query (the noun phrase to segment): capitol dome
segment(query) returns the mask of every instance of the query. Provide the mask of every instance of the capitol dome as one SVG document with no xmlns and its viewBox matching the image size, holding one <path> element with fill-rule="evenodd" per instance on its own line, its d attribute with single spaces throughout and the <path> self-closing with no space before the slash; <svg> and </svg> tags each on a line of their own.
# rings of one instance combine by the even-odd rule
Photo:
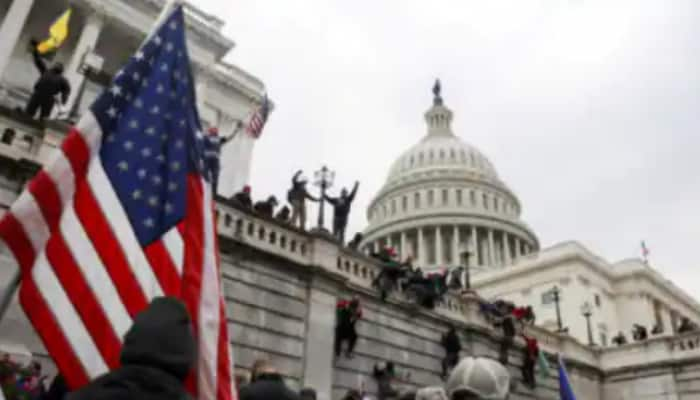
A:
<svg viewBox="0 0 700 400">
<path fill-rule="evenodd" d="M 433 106 L 424 114 L 428 132 L 425 137 L 398 157 L 391 167 L 386 182 L 371 202 L 367 211 L 369 224 L 364 233 L 364 248 L 370 252 L 386 245 L 396 248 L 402 257 L 413 256 L 418 265 L 433 268 L 462 264 L 461 254 L 469 253 L 469 262 L 475 271 L 506 266 L 519 257 L 539 249 L 538 239 L 528 226 L 520 220 L 521 205 L 514 193 L 501 181 L 493 164 L 483 153 L 454 134 L 451 127 L 453 113 L 443 103 L 440 93 L 440 84 L 435 82 Z"/>
</svg>

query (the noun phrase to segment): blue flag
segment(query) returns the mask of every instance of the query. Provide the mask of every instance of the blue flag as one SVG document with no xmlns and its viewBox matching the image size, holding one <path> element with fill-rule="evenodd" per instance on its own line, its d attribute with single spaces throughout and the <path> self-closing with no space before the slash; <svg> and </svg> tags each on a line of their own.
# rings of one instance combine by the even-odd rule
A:
<svg viewBox="0 0 700 400">
<path fill-rule="evenodd" d="M 559 356 L 559 362 L 558 373 L 559 377 L 560 399 L 563 400 L 576 400 L 576 398 L 570 384 L 568 376 L 563 360 L 561 356 Z"/>
</svg>

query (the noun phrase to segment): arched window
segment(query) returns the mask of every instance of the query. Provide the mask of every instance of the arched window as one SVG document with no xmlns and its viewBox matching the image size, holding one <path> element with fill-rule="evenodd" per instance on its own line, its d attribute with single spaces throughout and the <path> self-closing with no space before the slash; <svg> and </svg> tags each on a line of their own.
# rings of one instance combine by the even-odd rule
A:
<svg viewBox="0 0 700 400">
<path fill-rule="evenodd" d="M 407 196 L 404 195 L 402 198 L 402 211 L 406 212 L 408 207 L 408 201 Z"/>
<path fill-rule="evenodd" d="M 474 190 L 470 190 L 470 202 L 472 207 L 475 207 L 476 205 L 476 194 Z"/>
<path fill-rule="evenodd" d="M 457 189 L 456 192 L 456 201 L 458 206 L 462 206 L 463 201 L 462 196 L 463 194 L 462 189 Z"/>
<path fill-rule="evenodd" d="M 442 205 L 444 206 L 448 204 L 448 189 L 442 189 Z"/>
<path fill-rule="evenodd" d="M 391 214 L 394 215 L 396 214 L 396 199 L 392 199 L 391 202 Z"/>
<path fill-rule="evenodd" d="M 416 192 L 414 195 L 414 206 L 417 210 L 418 209 L 421 207 L 421 199 L 420 192 Z"/>
<path fill-rule="evenodd" d="M 434 205 L 434 189 L 433 191 L 432 189 L 428 191 L 428 197 L 427 204 L 428 202 L 428 207 L 430 207 Z"/>
<path fill-rule="evenodd" d="M 493 199 L 493 205 L 494 211 L 498 212 L 498 208 L 499 204 L 498 199 L 499 198 L 495 197 Z"/>
<path fill-rule="evenodd" d="M 485 192 L 482 196 L 483 203 L 483 207 L 488 210 L 489 208 L 488 200 L 488 196 Z"/>
</svg>

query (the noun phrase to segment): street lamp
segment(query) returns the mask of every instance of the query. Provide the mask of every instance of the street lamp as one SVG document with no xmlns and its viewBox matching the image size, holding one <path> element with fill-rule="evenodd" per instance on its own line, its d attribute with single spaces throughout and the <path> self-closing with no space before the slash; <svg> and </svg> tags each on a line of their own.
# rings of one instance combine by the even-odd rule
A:
<svg viewBox="0 0 700 400">
<path fill-rule="evenodd" d="M 564 331 L 562 323 L 560 305 L 560 293 L 561 293 L 560 289 L 556 286 L 554 286 L 551 290 L 552 295 L 555 306 L 557 321 L 558 332 L 560 333 Z"/>
<path fill-rule="evenodd" d="M 586 319 L 587 325 L 588 341 L 590 346 L 594 346 L 592 330 L 591 323 L 590 319 L 593 313 L 592 308 L 588 300 L 581 305 L 581 313 Z"/>
<path fill-rule="evenodd" d="M 335 172 L 330 170 L 324 165 L 322 168 L 314 173 L 315 185 L 320 187 L 321 191 L 320 202 L 320 207 L 318 217 L 318 231 L 325 231 L 324 226 L 324 207 L 325 203 L 326 191 L 328 188 L 332 187 L 335 176 Z"/>
</svg>

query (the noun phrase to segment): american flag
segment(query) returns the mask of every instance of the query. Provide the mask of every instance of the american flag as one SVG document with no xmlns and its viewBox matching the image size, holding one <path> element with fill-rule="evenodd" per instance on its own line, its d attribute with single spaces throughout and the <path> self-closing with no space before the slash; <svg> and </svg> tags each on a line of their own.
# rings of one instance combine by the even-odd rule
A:
<svg viewBox="0 0 700 400">
<path fill-rule="evenodd" d="M 100 96 L 64 140 L 53 161 L 37 174 L 0 223 L 0 234 L 18 261 L 21 271 L 20 302 L 53 359 L 71 387 L 76 388 L 118 366 L 122 340 L 135 315 L 156 296 L 171 295 L 183 300 L 191 315 L 199 349 L 195 375 L 192 380 L 193 392 L 200 399 L 233 399 L 232 365 L 219 269 L 218 249 L 209 174 L 204 157 L 201 127 L 197 111 L 186 41 L 183 11 L 180 6 L 175 8 L 116 76 L 110 87 Z"/>
<path fill-rule="evenodd" d="M 250 120 L 246 130 L 248 134 L 255 138 L 259 138 L 266 123 L 269 115 L 270 110 L 270 106 L 269 101 L 266 95 L 263 98 L 262 103 L 259 108 L 255 111 Z"/>
</svg>

